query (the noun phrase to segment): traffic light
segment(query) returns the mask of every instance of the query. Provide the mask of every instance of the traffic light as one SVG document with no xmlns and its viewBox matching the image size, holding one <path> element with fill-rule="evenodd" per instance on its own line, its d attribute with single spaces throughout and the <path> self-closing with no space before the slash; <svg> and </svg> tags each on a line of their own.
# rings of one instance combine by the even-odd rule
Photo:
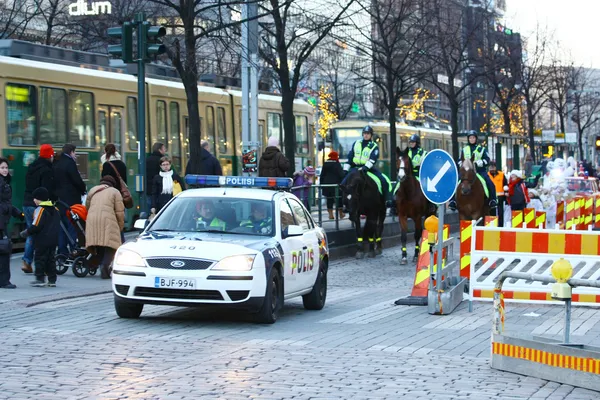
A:
<svg viewBox="0 0 600 400">
<path fill-rule="evenodd" d="M 144 22 L 142 25 L 143 34 L 144 36 L 145 42 L 143 57 L 144 60 L 147 60 L 154 56 L 162 54 L 166 52 L 166 48 L 159 39 L 166 35 L 166 29 L 161 26 L 153 26 L 148 22 Z"/>
<path fill-rule="evenodd" d="M 121 43 L 119 44 L 108 46 L 108 53 L 114 56 L 119 57 L 127 64 L 133 63 L 133 24 L 130 22 L 126 22 L 120 27 L 112 27 L 107 30 L 108 36 L 115 39 L 120 39 Z"/>
<path fill-rule="evenodd" d="M 600 151 L 600 136 L 596 136 L 595 142 L 595 146 L 597 151 Z"/>
</svg>

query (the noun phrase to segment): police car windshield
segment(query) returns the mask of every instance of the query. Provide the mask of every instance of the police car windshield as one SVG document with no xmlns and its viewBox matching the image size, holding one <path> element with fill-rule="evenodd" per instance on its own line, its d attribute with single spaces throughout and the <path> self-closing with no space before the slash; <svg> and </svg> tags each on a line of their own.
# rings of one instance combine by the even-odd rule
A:
<svg viewBox="0 0 600 400">
<path fill-rule="evenodd" d="M 198 232 L 240 234 L 264 236 L 273 236 L 275 232 L 271 201 L 253 200 L 238 198 L 178 197 L 172 201 L 154 221 L 148 231 Z"/>
</svg>

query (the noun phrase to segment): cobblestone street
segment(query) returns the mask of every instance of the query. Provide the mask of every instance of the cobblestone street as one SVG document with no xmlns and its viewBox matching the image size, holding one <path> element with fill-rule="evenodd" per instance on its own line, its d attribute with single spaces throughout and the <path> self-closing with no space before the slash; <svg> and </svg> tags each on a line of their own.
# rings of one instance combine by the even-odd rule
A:
<svg viewBox="0 0 600 400">
<path fill-rule="evenodd" d="M 258 325 L 240 313 L 146 306 L 140 320 L 119 320 L 113 309 L 112 294 L 105 293 L 40 303 L 39 294 L 52 288 L 18 288 L 38 296 L 0 303 L 0 344 L 3 350 L 0 359 L 0 399 L 185 399 L 401 399 L 598 399 L 599 393 L 494 370 L 489 367 L 492 303 L 475 303 L 473 313 L 469 313 L 466 301 L 450 316 L 429 316 L 425 307 L 394 306 L 393 301 L 410 293 L 415 266 L 399 266 L 399 248 L 385 250 L 383 257 L 358 261 L 348 258 L 330 264 L 328 303 L 323 311 L 305 311 L 300 299 L 287 302 L 278 322 L 271 326 Z M 506 325 L 508 332 L 560 337 L 563 322 L 561 306 L 520 305 L 508 303 Z M 572 337 L 575 342 L 590 344 L 600 341 L 600 315 L 595 309 L 576 307 L 573 313 Z M 74 278 L 69 271 L 59 282 L 59 289 L 67 285 L 83 285 L 91 293 L 109 287 L 97 277 Z M 12 267 L 15 277 L 21 275 L 15 259 Z"/>
</svg>

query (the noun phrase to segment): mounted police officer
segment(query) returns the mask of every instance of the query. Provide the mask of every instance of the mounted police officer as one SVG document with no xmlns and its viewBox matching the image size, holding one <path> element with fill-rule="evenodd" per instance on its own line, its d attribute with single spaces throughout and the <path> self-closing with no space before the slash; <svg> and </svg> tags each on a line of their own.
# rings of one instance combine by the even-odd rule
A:
<svg viewBox="0 0 600 400">
<path fill-rule="evenodd" d="M 485 181 L 489 194 L 489 207 L 492 209 L 496 209 L 497 205 L 496 194 L 496 190 L 494 184 L 489 177 L 487 173 L 487 168 L 490 162 L 490 159 L 487 150 L 487 148 L 479 144 L 477 134 L 475 131 L 470 131 L 467 136 L 468 144 L 462 150 L 459 162 L 460 166 L 464 160 L 468 159 L 473 161 L 477 174 L 481 176 Z M 456 209 L 456 203 L 454 199 L 449 203 L 450 209 Z"/>
<path fill-rule="evenodd" d="M 419 134 L 413 134 L 409 139 L 409 148 L 407 149 L 407 153 L 408 157 L 411 161 L 412 166 L 413 170 L 413 175 L 418 178 L 420 170 L 421 163 L 423 159 L 427 153 L 421 146 L 421 142 Z"/>
<path fill-rule="evenodd" d="M 271 233 L 272 227 L 272 218 L 268 214 L 268 205 L 265 203 L 252 202 L 251 207 L 251 216 L 247 219 L 241 222 L 239 227 L 247 228 L 251 229 L 253 232 L 258 233 L 266 234 Z"/>
<path fill-rule="evenodd" d="M 368 125 L 363 128 L 362 133 L 363 139 L 355 142 L 348 154 L 348 162 L 344 166 L 344 170 L 348 171 L 352 168 L 358 168 L 365 172 L 370 172 L 377 176 L 380 182 L 383 196 L 386 201 L 386 206 L 390 207 L 392 203 L 389 190 L 388 181 L 383 175 L 375 166 L 379 156 L 379 149 L 377 143 L 373 141 L 373 130 L 371 126 Z M 342 186 L 350 174 L 347 174 L 343 181 L 341 183 Z"/>
</svg>

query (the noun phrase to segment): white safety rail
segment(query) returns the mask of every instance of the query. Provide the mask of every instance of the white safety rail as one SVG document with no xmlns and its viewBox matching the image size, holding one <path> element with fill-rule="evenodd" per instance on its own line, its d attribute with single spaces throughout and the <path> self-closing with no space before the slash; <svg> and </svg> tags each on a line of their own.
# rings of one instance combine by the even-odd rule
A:
<svg viewBox="0 0 600 400">
<path fill-rule="evenodd" d="M 552 264 L 560 258 L 565 258 L 573 265 L 573 279 L 600 280 L 600 232 L 527 229 L 516 229 L 473 226 L 471 253 L 469 296 L 470 301 L 478 300 L 492 301 L 496 281 L 502 272 L 508 271 L 540 275 L 550 277 Z M 539 282 L 528 281 L 521 279 L 508 279 L 504 284 L 503 289 L 505 301 L 516 301 L 530 303 L 562 303 L 551 298 L 551 285 Z M 600 288 L 578 287 L 573 290 L 573 302 L 582 305 L 600 305 Z"/>
</svg>

